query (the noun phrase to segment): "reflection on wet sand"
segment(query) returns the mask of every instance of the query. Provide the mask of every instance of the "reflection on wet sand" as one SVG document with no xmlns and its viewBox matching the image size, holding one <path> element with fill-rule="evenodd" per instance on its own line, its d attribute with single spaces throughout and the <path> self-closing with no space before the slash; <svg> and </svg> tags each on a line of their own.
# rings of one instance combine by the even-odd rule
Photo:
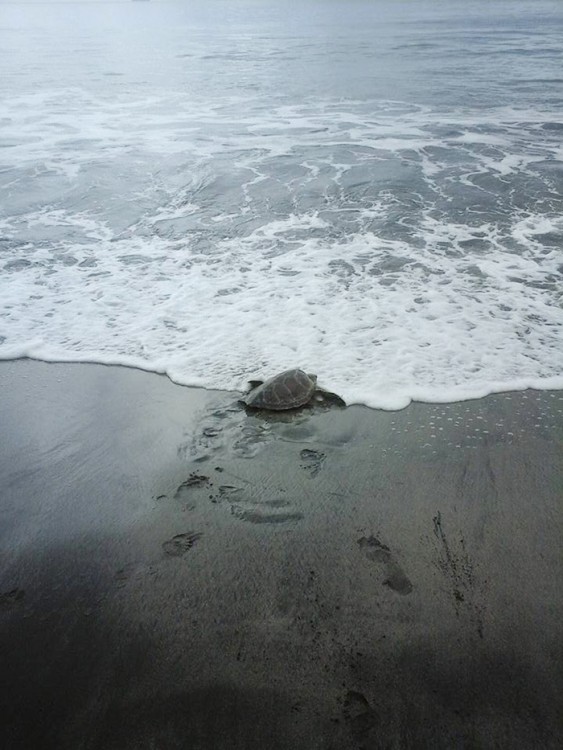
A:
<svg viewBox="0 0 563 750">
<path fill-rule="evenodd" d="M 559 668 L 555 655 L 561 641 L 561 517 L 563 395 L 558 392 L 505 394 L 474 402 L 443 405 L 413 404 L 403 412 L 385 413 L 354 407 L 343 410 L 305 410 L 282 420 L 257 418 L 233 406 L 232 395 L 181 388 L 162 377 L 130 370 L 89 365 L 52 365 L 22 361 L 0 365 L 0 418 L 6 439 L 1 442 L 0 619 L 2 688 L 0 692 L 1 734 L 5 748 L 124 750 L 142 748 L 287 748 L 345 750 L 352 748 L 559 747 Z"/>
</svg>

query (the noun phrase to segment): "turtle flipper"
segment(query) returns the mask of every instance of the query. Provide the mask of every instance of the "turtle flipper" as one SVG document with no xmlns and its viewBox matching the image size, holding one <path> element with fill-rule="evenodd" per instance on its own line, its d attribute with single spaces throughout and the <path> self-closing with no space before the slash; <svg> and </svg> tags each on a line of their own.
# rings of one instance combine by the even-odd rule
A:
<svg viewBox="0 0 563 750">
<path fill-rule="evenodd" d="M 252 390 L 262 385 L 265 382 L 262 380 L 249 380 L 248 383 L 249 389 Z"/>
<path fill-rule="evenodd" d="M 324 401 L 329 402 L 341 407 L 346 407 L 346 403 L 341 397 L 334 393 L 318 388 L 315 392 L 315 398 Z"/>
</svg>

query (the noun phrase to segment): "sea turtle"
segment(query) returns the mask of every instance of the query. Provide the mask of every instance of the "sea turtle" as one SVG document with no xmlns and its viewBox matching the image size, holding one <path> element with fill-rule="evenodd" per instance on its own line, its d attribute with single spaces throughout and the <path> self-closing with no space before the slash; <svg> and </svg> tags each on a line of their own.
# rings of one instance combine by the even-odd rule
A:
<svg viewBox="0 0 563 750">
<path fill-rule="evenodd" d="M 317 376 L 305 373 L 302 369 L 292 369 L 283 372 L 266 381 L 254 380 L 249 382 L 251 390 L 242 401 L 247 408 L 279 411 L 299 408 L 314 399 L 322 401 L 331 401 L 345 407 L 345 402 L 337 395 L 321 389 L 317 387 Z"/>
</svg>

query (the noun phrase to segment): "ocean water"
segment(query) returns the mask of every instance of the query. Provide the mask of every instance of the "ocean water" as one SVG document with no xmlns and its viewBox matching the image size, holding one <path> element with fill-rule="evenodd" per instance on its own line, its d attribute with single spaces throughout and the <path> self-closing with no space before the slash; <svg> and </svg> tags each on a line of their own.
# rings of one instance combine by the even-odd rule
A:
<svg viewBox="0 0 563 750">
<path fill-rule="evenodd" d="M 563 388 L 563 4 L 558 0 L 421 0 L 415 3 L 386 0 L 204 0 L 152 3 L 1 3 L 0 17 L 0 357 L 125 364 L 166 373 L 178 383 L 228 389 L 243 389 L 246 380 L 300 365 L 347 400 L 392 410 L 413 400 L 452 401 L 515 388 Z"/>
</svg>

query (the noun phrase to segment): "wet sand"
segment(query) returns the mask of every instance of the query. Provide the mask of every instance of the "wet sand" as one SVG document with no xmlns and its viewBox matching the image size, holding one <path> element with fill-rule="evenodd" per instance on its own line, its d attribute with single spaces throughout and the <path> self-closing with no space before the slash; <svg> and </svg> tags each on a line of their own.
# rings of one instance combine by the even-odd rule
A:
<svg viewBox="0 0 563 750">
<path fill-rule="evenodd" d="M 245 415 L 231 394 L 178 387 L 164 377 L 118 367 L 21 362 L 0 362 L 0 740 L 3 748 L 127 750 L 136 748 L 344 750 L 358 748 L 559 748 L 563 742 L 561 715 L 563 679 L 563 392 L 527 392 L 496 395 L 477 401 L 445 405 L 413 404 L 402 412 L 379 412 L 356 406 L 275 418 Z"/>
</svg>

